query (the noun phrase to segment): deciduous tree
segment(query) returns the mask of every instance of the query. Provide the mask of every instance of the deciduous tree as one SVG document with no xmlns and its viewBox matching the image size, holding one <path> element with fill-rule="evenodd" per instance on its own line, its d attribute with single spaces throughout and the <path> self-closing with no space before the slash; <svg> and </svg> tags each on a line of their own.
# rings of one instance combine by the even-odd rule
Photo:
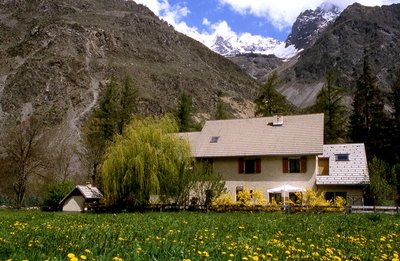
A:
<svg viewBox="0 0 400 261">
<path fill-rule="evenodd" d="M 105 196 L 108 204 L 123 207 L 144 206 L 150 201 L 150 195 L 161 195 L 167 198 L 176 196 L 182 191 L 182 187 L 185 183 L 182 181 L 191 167 L 192 159 L 190 147 L 186 141 L 172 134 L 178 131 L 178 127 L 175 120 L 172 116 L 166 116 L 161 118 L 150 117 L 141 119 L 135 118 L 126 128 L 123 134 L 116 136 L 115 140 L 112 145 L 108 148 L 102 167 L 101 171 Z"/>
<path fill-rule="evenodd" d="M 28 182 L 32 176 L 41 174 L 46 162 L 44 158 L 45 153 L 44 146 L 45 143 L 42 131 L 40 125 L 36 119 L 31 118 L 21 123 L 9 132 L 3 143 L 4 149 L 1 170 L 6 176 L 11 177 L 13 189 L 15 193 L 16 197 L 15 203 L 17 208 L 22 207 L 28 187 Z"/>
</svg>

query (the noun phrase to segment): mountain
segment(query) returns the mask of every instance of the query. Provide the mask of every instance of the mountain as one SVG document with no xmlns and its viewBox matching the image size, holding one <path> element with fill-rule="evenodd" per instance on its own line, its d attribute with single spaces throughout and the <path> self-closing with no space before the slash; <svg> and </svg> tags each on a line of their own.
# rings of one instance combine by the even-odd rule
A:
<svg viewBox="0 0 400 261">
<path fill-rule="evenodd" d="M 203 118 L 213 113 L 221 96 L 236 117 L 248 117 L 253 115 L 252 104 L 258 89 L 258 83 L 230 61 L 208 49 L 200 43 L 176 31 L 169 25 L 158 18 L 147 8 L 132 1 L 116 0 L 0 0 L 0 129 L 2 134 L 6 133 L 6 127 L 12 126 L 32 115 L 42 119 L 42 125 L 48 129 L 48 139 L 53 145 L 64 139 L 70 146 L 79 145 L 81 138 L 81 127 L 97 103 L 111 77 L 120 78 L 129 74 L 140 93 L 140 114 L 158 114 L 172 110 L 176 105 L 179 94 L 183 91 L 191 94 L 195 109 Z"/>
<path fill-rule="evenodd" d="M 240 54 L 230 57 L 226 57 L 236 64 L 243 70 L 256 80 L 260 82 L 265 82 L 267 79 L 267 75 L 273 70 L 278 68 L 283 65 L 284 61 L 280 58 L 279 58 L 272 54 L 268 55 L 259 54 L 253 53 L 247 54 Z"/>
<path fill-rule="evenodd" d="M 340 15 L 341 11 L 336 5 L 326 2 L 314 10 L 309 9 L 301 13 L 297 18 L 292 27 L 291 32 L 285 42 L 287 47 L 293 44 L 295 48 L 299 50 L 304 49 L 312 45 L 319 36 L 323 33 L 327 26 L 334 22 L 336 18 Z"/>
<path fill-rule="evenodd" d="M 285 43 L 272 38 L 264 37 L 255 35 L 251 35 L 246 33 L 239 36 L 235 35 L 217 35 L 208 47 L 215 52 L 227 57 L 231 57 L 237 55 L 253 53 L 268 55 L 273 54 L 281 58 L 288 58 L 293 57 L 296 53 L 296 49 L 292 46 L 285 46 Z"/>
<path fill-rule="evenodd" d="M 76 115 L 93 102 L 94 96 L 113 75 L 130 74 L 141 92 L 146 109 L 154 112 L 165 111 L 174 106 L 174 101 L 178 93 L 184 90 L 192 93 L 196 107 L 200 112 L 213 107 L 218 95 L 228 95 L 243 101 L 252 99 L 257 86 L 255 82 L 229 61 L 210 51 L 206 47 L 186 36 L 177 32 L 166 23 L 159 20 L 153 13 L 143 6 L 130 1 L 116 0 L 82 0 L 76 1 L 46 0 L 42 1 L 0 0 L 0 54 L 2 58 L 0 62 L 1 106 L 3 113 L 10 116 L 19 116 L 25 107 L 31 106 L 34 112 L 48 113 L 53 106 L 60 121 L 71 108 Z"/>
<path fill-rule="evenodd" d="M 383 92 L 387 94 L 397 72 L 400 68 L 399 62 L 400 54 L 400 4 L 378 7 L 366 7 L 356 3 L 344 10 L 336 20 L 324 30 L 322 34 L 316 39 L 314 44 L 302 52 L 297 57 L 278 69 L 281 76 L 282 85 L 278 88 L 291 102 L 300 107 L 310 106 L 315 100 L 316 95 L 325 82 L 326 72 L 330 69 L 334 69 L 337 73 L 338 79 L 337 84 L 348 89 L 350 94 L 354 88 L 355 82 L 361 73 L 365 53 L 367 54 L 372 73 L 376 76 L 376 83 Z"/>
<path fill-rule="evenodd" d="M 257 48 L 249 49 L 254 50 L 249 56 L 245 48 L 234 48 L 231 42 L 221 37 L 211 49 L 221 54 L 226 56 L 244 70 L 257 81 L 262 82 L 266 80 L 268 73 L 287 62 L 292 58 L 296 60 L 295 56 L 304 49 L 313 45 L 315 41 L 319 38 L 327 27 L 334 22 L 341 12 L 338 7 L 328 2 L 325 2 L 314 10 L 306 10 L 299 15 L 293 25 L 292 30 L 285 42 L 281 42 L 275 41 L 275 45 L 270 45 L 260 42 L 261 45 Z M 250 43 L 244 46 L 252 46 Z M 289 65 L 293 62 L 288 62 Z M 274 43 L 274 41 L 269 42 Z"/>
</svg>

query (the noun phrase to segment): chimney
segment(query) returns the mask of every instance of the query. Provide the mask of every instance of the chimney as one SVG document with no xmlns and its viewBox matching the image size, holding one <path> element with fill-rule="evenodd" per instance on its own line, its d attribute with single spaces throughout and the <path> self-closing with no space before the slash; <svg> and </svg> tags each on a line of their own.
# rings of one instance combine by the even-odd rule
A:
<svg viewBox="0 0 400 261">
<path fill-rule="evenodd" d="M 273 117 L 273 121 L 272 125 L 275 126 L 282 126 L 283 124 L 283 116 L 281 115 L 274 115 Z"/>
</svg>

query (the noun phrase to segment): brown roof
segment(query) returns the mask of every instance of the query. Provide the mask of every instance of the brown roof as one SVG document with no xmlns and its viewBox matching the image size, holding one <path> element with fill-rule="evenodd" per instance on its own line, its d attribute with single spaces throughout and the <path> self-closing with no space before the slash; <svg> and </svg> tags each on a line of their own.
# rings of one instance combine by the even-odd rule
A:
<svg viewBox="0 0 400 261">
<path fill-rule="evenodd" d="M 229 157 L 238 156 L 295 155 L 313 155 L 322 154 L 323 150 L 323 136 L 324 114 L 310 114 L 308 115 L 284 116 L 282 125 L 273 125 L 274 117 L 209 121 L 206 122 L 201 132 L 184 133 L 178 134 L 182 137 L 186 137 L 190 143 L 195 157 Z"/>
</svg>

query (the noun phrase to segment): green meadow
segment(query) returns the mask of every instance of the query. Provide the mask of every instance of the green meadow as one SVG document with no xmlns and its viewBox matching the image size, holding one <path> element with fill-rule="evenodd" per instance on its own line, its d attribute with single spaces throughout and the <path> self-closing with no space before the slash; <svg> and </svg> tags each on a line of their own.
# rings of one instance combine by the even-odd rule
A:
<svg viewBox="0 0 400 261">
<path fill-rule="evenodd" d="M 246 213 L 194 213 L 190 212 L 170 213 L 163 212 L 106 214 L 79 214 L 49 213 L 38 211 L 0 211 L 0 260 L 65 260 L 69 261 L 86 260 L 280 260 L 284 259 L 333 260 L 399 260 L 400 244 L 400 215 L 370 214 L 345 214 L 333 213 L 322 214 Z"/>
</svg>

